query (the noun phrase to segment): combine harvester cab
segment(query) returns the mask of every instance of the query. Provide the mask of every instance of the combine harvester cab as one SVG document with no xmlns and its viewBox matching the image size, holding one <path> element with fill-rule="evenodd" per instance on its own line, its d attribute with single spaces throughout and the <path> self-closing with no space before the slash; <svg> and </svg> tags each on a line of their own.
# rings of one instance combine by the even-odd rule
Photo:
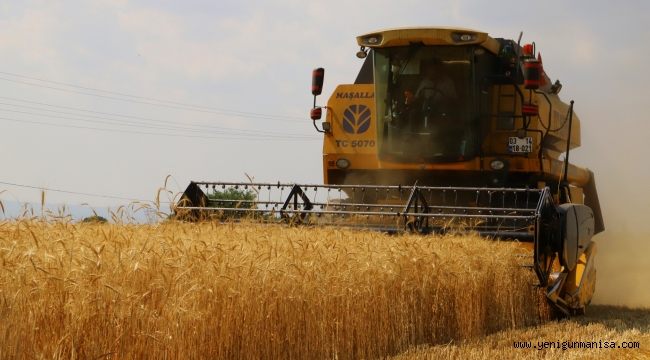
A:
<svg viewBox="0 0 650 360">
<path fill-rule="evenodd" d="M 238 183 L 197 181 L 190 184 L 176 207 L 177 216 L 189 219 L 237 220 L 249 216 L 260 221 L 356 227 L 394 232 L 409 231 L 424 233 L 471 232 L 490 238 L 519 241 L 532 257 L 530 262 L 550 302 L 565 315 L 583 312 L 593 296 L 595 281 L 594 257 L 597 249 L 592 237 L 604 229 L 593 172 L 569 163 L 570 150 L 580 146 L 580 120 L 573 110 L 573 101 L 568 104 L 560 100 L 561 82 L 551 83 L 533 43 L 521 46 L 519 41 L 492 38 L 485 33 L 466 29 L 432 28 L 409 28 L 378 31 L 357 37 L 360 50 L 356 53 L 363 63 L 354 84 L 338 85 L 325 107 L 317 106 L 316 97 L 322 93 L 324 69 L 314 69 L 312 83 L 314 105 L 310 113 L 315 129 L 323 134 L 323 184 Z"/>
</svg>

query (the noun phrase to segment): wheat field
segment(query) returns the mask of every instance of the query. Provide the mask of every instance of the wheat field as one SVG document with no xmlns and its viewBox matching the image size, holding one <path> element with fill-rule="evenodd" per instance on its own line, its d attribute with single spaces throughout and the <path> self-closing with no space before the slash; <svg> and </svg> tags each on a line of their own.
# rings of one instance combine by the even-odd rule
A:
<svg viewBox="0 0 650 360">
<path fill-rule="evenodd" d="M 110 358 L 374 358 L 395 355 L 421 345 L 447 343 L 536 324 L 548 317 L 548 311 L 533 285 L 533 274 L 518 265 L 516 244 L 491 242 L 476 237 L 394 236 L 372 232 L 273 225 L 169 222 L 155 225 L 84 224 L 67 221 L 20 220 L 0 222 L 0 358 Z"/>
</svg>

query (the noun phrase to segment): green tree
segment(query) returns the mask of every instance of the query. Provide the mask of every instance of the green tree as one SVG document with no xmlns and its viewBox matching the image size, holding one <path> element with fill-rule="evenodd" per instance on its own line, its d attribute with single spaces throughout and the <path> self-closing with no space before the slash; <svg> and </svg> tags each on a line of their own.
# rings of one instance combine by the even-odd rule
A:
<svg viewBox="0 0 650 360">
<path fill-rule="evenodd" d="M 97 215 L 93 215 L 85 218 L 81 221 L 84 223 L 107 223 L 108 221 L 107 219 L 101 216 Z"/>
<path fill-rule="evenodd" d="M 234 188 L 228 188 L 221 191 L 215 190 L 215 191 L 207 195 L 209 200 L 209 206 L 213 207 L 233 209 L 241 209 L 244 211 L 229 210 L 224 211 L 220 217 L 223 219 L 232 218 L 240 218 L 246 215 L 254 215 L 244 210 L 248 209 L 252 209 L 256 207 L 255 201 L 257 197 L 255 192 L 250 190 L 242 190 Z"/>
</svg>

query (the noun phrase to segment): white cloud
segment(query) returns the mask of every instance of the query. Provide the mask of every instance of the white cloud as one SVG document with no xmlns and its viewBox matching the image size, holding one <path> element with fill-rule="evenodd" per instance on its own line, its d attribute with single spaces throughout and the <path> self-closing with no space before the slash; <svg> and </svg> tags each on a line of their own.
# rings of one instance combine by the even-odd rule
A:
<svg viewBox="0 0 650 360">
<path fill-rule="evenodd" d="M 45 4 L 40 7 L 28 8 L 21 12 L 19 16 L 15 17 L 6 17 L 0 21 L 2 29 L 0 33 L 0 53 L 3 54 L 3 61 L 13 63 L 26 63 L 30 65 L 41 65 L 59 61 L 60 49 L 56 47 L 61 40 L 56 37 L 61 27 L 56 18 L 52 16 L 52 12 L 56 11 L 55 6 Z"/>
</svg>

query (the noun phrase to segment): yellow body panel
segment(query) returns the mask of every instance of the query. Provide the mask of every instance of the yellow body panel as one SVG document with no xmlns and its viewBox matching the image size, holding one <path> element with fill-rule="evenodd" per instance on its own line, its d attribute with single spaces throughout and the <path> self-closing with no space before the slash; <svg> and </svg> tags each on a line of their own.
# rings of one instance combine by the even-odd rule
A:
<svg viewBox="0 0 650 360">
<path fill-rule="evenodd" d="M 327 108 L 327 121 L 331 123 L 331 132 L 325 135 L 323 150 L 325 155 L 333 154 L 342 155 L 371 155 L 376 158 L 377 138 L 376 120 L 373 85 L 339 85 L 330 98 Z"/>
<path fill-rule="evenodd" d="M 550 101 L 550 106 L 541 94 L 533 94 L 531 102 L 539 106 L 539 117 L 533 120 L 531 124 L 531 128 L 544 131 L 548 128 L 556 131 L 550 131 L 545 143 L 546 143 L 545 153 L 550 157 L 556 158 L 566 150 L 566 140 L 568 137 L 568 119 L 569 105 L 561 100 L 557 94 L 546 94 Z M 579 116 L 574 112 L 572 117 L 571 136 L 570 144 L 572 149 L 579 147 L 581 144 L 581 124 Z M 550 120 L 550 126 L 548 125 Z"/>
</svg>

